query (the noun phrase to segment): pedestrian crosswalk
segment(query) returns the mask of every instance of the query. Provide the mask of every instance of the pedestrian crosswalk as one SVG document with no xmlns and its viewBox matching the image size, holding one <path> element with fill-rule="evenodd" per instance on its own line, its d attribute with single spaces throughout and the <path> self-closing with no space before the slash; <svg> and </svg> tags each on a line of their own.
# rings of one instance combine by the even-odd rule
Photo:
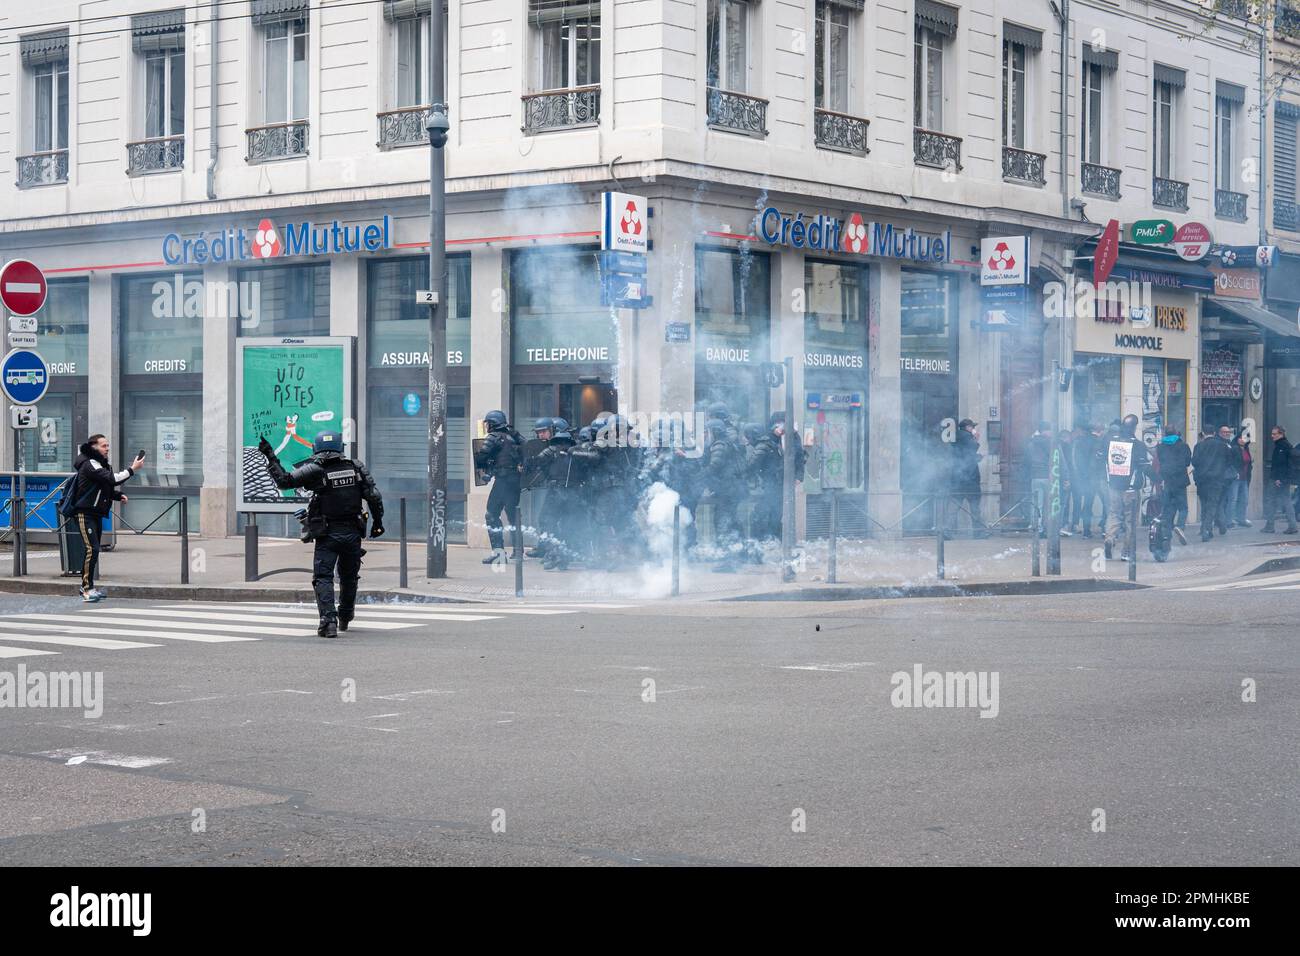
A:
<svg viewBox="0 0 1300 956">
<path fill-rule="evenodd" d="M 1238 580 L 1214 584 L 1180 588 L 1175 590 L 1186 592 L 1252 591 L 1256 590 L 1275 591 L 1300 590 L 1300 572 L 1291 572 L 1283 574 L 1251 576 Z"/>
<path fill-rule="evenodd" d="M 318 618 L 314 605 L 265 602 L 184 602 L 142 606 L 101 605 L 63 612 L 7 614 L 0 622 L 0 659 L 60 654 L 54 647 L 117 651 L 166 647 L 172 642 L 208 644 L 252 643 L 269 638 L 315 637 Z M 632 607 L 624 604 L 471 604 L 396 603 L 361 605 L 345 637 L 397 632 L 429 625 L 470 624 L 504 619 L 512 615 L 554 616 L 593 610 Z"/>
</svg>

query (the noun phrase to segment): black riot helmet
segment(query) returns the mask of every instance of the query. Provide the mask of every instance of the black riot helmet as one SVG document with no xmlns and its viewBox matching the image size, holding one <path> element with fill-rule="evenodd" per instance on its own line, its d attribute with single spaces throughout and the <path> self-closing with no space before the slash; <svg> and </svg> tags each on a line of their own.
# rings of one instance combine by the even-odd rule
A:
<svg viewBox="0 0 1300 956">
<path fill-rule="evenodd" d="M 709 419 L 714 419 L 729 423 L 731 419 L 731 414 L 726 404 L 721 402 L 716 402 L 709 405 L 707 410 Z"/>
<path fill-rule="evenodd" d="M 541 417 L 536 420 L 533 429 L 535 435 L 546 430 L 556 431 L 556 420 L 549 417 Z"/>
<path fill-rule="evenodd" d="M 314 454 L 320 454 L 324 452 L 330 452 L 343 453 L 343 442 L 341 434 L 327 431 L 319 433 L 313 441 L 312 449 Z"/>
<path fill-rule="evenodd" d="M 570 428 L 569 423 L 565 419 L 557 417 L 552 419 L 547 419 L 550 427 L 554 435 L 563 432 L 570 432 Z"/>
<path fill-rule="evenodd" d="M 508 427 L 508 420 L 506 414 L 500 410 L 491 410 L 485 414 L 484 420 L 487 426 L 490 431 L 502 430 Z"/>
<path fill-rule="evenodd" d="M 742 429 L 742 433 L 746 441 L 752 445 L 757 443 L 764 433 L 762 426 L 757 423 L 746 423 Z"/>
<path fill-rule="evenodd" d="M 586 443 L 594 441 L 597 433 L 597 429 L 590 425 L 579 429 L 577 436 L 578 441 Z"/>
<path fill-rule="evenodd" d="M 572 433 L 567 428 L 557 429 L 550 441 L 550 444 L 555 445 L 559 444 L 572 445 L 575 443 Z"/>
</svg>

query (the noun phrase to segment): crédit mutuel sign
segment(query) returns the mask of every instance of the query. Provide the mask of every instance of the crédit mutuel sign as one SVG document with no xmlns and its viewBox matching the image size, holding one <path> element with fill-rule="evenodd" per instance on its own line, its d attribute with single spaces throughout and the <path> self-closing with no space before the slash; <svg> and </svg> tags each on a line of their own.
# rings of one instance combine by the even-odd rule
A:
<svg viewBox="0 0 1300 956">
<path fill-rule="evenodd" d="M 889 223 L 864 221 L 860 213 L 854 212 L 845 221 L 823 214 L 807 217 L 801 212 L 794 215 L 784 214 L 774 207 L 767 207 L 754 220 L 755 231 L 759 238 L 772 245 L 782 245 L 815 251 L 836 252 L 938 263 L 952 262 L 952 235 L 950 229 L 938 235 L 927 235 Z"/>
<path fill-rule="evenodd" d="M 337 219 L 328 224 L 317 224 L 305 221 L 278 226 L 268 218 L 263 218 L 251 233 L 243 227 L 225 227 L 210 235 L 205 231 L 193 237 L 183 237 L 178 233 L 170 233 L 163 237 L 162 250 L 165 264 L 175 266 L 213 264 L 312 255 L 335 255 L 357 252 L 376 252 L 392 248 L 391 218 L 386 214 L 380 222 L 363 225 L 347 226 Z"/>
</svg>

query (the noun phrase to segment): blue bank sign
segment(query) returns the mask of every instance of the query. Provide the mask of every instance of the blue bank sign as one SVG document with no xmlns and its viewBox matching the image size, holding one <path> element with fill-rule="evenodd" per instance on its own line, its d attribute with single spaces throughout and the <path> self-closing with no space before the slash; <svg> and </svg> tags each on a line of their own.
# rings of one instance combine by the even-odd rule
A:
<svg viewBox="0 0 1300 956">
<path fill-rule="evenodd" d="M 952 237 L 950 229 L 938 235 L 928 235 L 890 223 L 864 221 L 860 213 L 854 212 L 845 220 L 823 214 L 805 218 L 802 212 L 792 216 L 782 213 L 774 207 L 767 207 L 755 220 L 755 231 L 762 240 L 770 244 L 817 251 L 836 252 L 938 263 L 952 262 Z"/>
<path fill-rule="evenodd" d="M 225 227 L 212 234 L 202 232 L 192 237 L 182 237 L 178 232 L 164 235 L 162 246 L 163 258 L 167 265 L 199 265 L 313 255 L 335 255 L 359 252 L 376 252 L 392 248 L 391 218 L 386 214 L 380 222 L 363 225 L 344 225 L 337 219 L 326 225 L 308 222 L 288 223 L 281 227 L 268 218 L 263 218 L 251 233 L 243 227 Z"/>
</svg>

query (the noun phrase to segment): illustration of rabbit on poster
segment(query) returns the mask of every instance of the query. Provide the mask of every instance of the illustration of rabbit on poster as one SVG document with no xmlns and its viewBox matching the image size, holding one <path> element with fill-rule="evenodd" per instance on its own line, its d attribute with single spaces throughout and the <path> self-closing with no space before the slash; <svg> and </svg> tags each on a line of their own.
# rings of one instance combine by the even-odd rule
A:
<svg viewBox="0 0 1300 956">
<path fill-rule="evenodd" d="M 264 436 L 273 447 L 282 465 L 289 471 L 310 456 L 314 437 L 322 431 L 342 432 L 349 443 L 352 433 L 345 420 L 351 397 L 349 339 L 313 338 L 286 341 L 249 339 L 239 340 L 238 391 L 241 453 L 237 492 L 240 511 L 292 511 L 305 505 L 310 496 L 300 490 L 280 491 L 271 479 L 265 458 L 258 451 L 259 439 Z"/>
</svg>

